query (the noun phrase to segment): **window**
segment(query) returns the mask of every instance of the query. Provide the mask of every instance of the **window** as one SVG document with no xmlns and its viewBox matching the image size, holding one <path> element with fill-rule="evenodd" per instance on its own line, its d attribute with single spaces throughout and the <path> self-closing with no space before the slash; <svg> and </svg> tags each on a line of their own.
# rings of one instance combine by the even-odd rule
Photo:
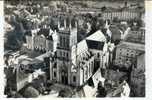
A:
<svg viewBox="0 0 152 100">
<path fill-rule="evenodd" d="M 63 57 L 65 57 L 65 52 L 63 52 Z"/>
<path fill-rule="evenodd" d="M 98 52 L 97 55 L 98 59 L 100 56 L 100 54 Z"/>
<path fill-rule="evenodd" d="M 56 72 L 54 72 L 54 77 L 56 77 Z"/>
<path fill-rule="evenodd" d="M 68 52 L 67 54 L 67 59 L 68 57 Z"/>
<path fill-rule="evenodd" d="M 91 63 L 89 63 L 89 74 L 91 74 Z"/>
<path fill-rule="evenodd" d="M 63 43 L 64 48 L 66 44 L 65 40 L 65 37 L 63 37 L 63 42 L 62 40 Z"/>
<path fill-rule="evenodd" d="M 73 82 L 76 82 L 76 76 L 73 76 Z"/>
<path fill-rule="evenodd" d="M 53 66 L 53 68 L 57 68 L 57 63 L 55 62 Z"/>
<path fill-rule="evenodd" d="M 60 37 L 60 44 L 61 48 L 62 46 L 63 41 L 62 43 L 62 37 Z"/>
<path fill-rule="evenodd" d="M 69 45 L 70 41 L 69 43 L 69 38 L 67 38 L 67 46 L 69 49 Z"/>
</svg>

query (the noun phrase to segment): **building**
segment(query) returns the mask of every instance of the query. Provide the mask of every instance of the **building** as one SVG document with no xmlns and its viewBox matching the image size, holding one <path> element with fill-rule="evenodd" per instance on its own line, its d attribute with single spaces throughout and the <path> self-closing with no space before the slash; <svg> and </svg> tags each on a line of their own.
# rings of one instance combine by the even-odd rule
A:
<svg viewBox="0 0 152 100">
<path fill-rule="evenodd" d="M 132 93 L 131 97 L 132 96 L 140 97 L 138 96 L 143 97 L 145 96 L 145 53 L 140 54 L 142 55 L 137 56 L 137 60 L 135 65 L 132 70 L 131 75 L 131 86 L 132 88 L 131 89 Z"/>
<path fill-rule="evenodd" d="M 140 18 L 140 13 L 142 13 L 138 10 L 134 9 L 108 9 L 104 11 L 103 12 L 102 16 L 104 20 L 110 19 L 111 20 L 112 20 L 117 17 L 119 20 L 130 20 L 136 18 Z"/>
<path fill-rule="evenodd" d="M 8 89 L 12 90 L 13 91 L 18 91 L 24 87 L 24 86 L 28 84 L 28 80 L 29 74 L 27 74 L 21 69 L 20 65 L 11 65 L 10 67 L 6 68 L 6 73 L 7 83 L 6 84 Z"/>
<path fill-rule="evenodd" d="M 89 51 L 90 51 L 93 56 L 94 54 L 94 68 L 93 73 L 97 71 L 97 69 L 103 67 L 104 65 L 103 64 L 103 60 L 105 56 L 104 55 L 104 51 L 103 50 L 105 43 L 104 42 L 100 42 L 91 40 L 86 40 L 87 46 L 88 44 Z"/>
<path fill-rule="evenodd" d="M 54 33 L 53 32 L 53 31 L 49 29 L 35 29 L 37 30 L 33 30 L 26 33 L 26 38 L 27 48 L 31 50 L 40 51 L 44 52 L 49 51 L 53 51 L 53 39 L 52 34 L 56 34 Z"/>
<path fill-rule="evenodd" d="M 109 52 L 104 48 L 106 47 L 105 42 L 106 44 L 106 38 L 102 32 L 100 30 L 94 33 L 87 37 L 83 40 L 78 43 L 74 42 L 75 43 L 71 42 L 74 38 L 72 38 L 72 31 L 70 34 L 67 27 L 66 29 L 65 27 L 63 28 L 59 28 L 62 29 L 58 31 L 58 35 L 59 39 L 57 47 L 57 49 L 53 58 L 51 58 L 50 63 L 50 80 L 56 81 L 56 82 L 68 85 L 76 86 L 80 86 L 84 84 L 96 71 L 98 68 L 102 67 L 103 64 L 101 63 L 106 63 L 107 55 L 105 54 L 104 56 L 104 53 Z M 105 59 L 106 59 L 106 60 L 102 60 Z M 71 47 L 70 45 L 71 43 Z"/>
<path fill-rule="evenodd" d="M 92 54 L 91 53 L 89 50 L 86 40 L 83 40 L 81 41 L 77 44 L 72 47 L 72 62 L 71 71 L 70 73 L 72 78 L 71 79 L 71 84 L 75 86 L 80 86 L 87 82 L 88 79 L 93 75 L 94 65 L 94 55 Z"/>
<path fill-rule="evenodd" d="M 124 37 L 124 41 L 132 42 L 136 43 L 140 43 L 145 44 L 145 28 L 142 27 L 136 30 L 132 30 L 134 29 L 129 30 L 127 35 Z"/>
<path fill-rule="evenodd" d="M 124 67 L 129 68 L 135 60 L 135 58 L 139 55 L 144 52 L 145 49 L 144 44 L 129 42 L 123 41 L 118 45 L 116 47 L 116 53 L 114 63 L 114 65 L 118 65 L 120 67 Z"/>
<path fill-rule="evenodd" d="M 56 42 L 57 42 L 56 49 L 54 57 L 50 62 L 50 80 L 56 81 L 56 82 L 65 84 L 67 84 L 65 85 L 70 84 L 70 78 L 68 78 L 72 75 L 70 74 L 71 60 L 71 49 L 72 45 L 76 44 L 77 42 L 77 23 L 78 22 L 74 21 L 74 25 L 72 24 L 72 20 L 67 17 L 64 16 L 62 20 L 62 17 L 58 22 L 58 29 L 56 33 L 57 33 L 57 38 L 58 38 Z"/>
</svg>

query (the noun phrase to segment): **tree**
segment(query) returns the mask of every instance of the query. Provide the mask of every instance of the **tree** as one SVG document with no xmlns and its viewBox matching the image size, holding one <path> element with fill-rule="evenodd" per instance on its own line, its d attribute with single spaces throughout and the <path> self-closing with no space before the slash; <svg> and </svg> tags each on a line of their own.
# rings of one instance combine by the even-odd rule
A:
<svg viewBox="0 0 152 100">
<path fill-rule="evenodd" d="M 24 97 L 29 98 L 35 98 L 39 96 L 39 92 L 34 88 L 31 86 L 30 86 L 26 88 L 23 94 Z"/>
<path fill-rule="evenodd" d="M 106 97 L 107 92 L 106 91 L 104 87 L 103 86 L 101 81 L 99 81 L 97 89 L 98 89 L 97 94 L 96 98 L 97 97 Z"/>
<path fill-rule="evenodd" d="M 58 96 L 61 97 L 72 97 L 72 92 L 67 89 L 64 89 L 60 91 Z"/>
<path fill-rule="evenodd" d="M 118 17 L 114 17 L 113 20 L 114 23 L 118 23 L 119 21 Z"/>
</svg>

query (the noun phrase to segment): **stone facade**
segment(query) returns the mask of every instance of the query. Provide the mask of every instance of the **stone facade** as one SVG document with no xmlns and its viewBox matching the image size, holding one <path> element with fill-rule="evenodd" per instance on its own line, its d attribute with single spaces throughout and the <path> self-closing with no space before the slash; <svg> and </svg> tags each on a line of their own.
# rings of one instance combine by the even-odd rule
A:
<svg viewBox="0 0 152 100">
<path fill-rule="evenodd" d="M 135 43 L 129 42 L 124 42 L 124 41 L 120 43 L 116 48 L 116 54 L 114 64 L 120 66 L 120 67 L 124 67 L 129 68 L 127 67 L 131 66 L 132 62 L 135 62 L 136 57 L 140 54 L 144 52 L 144 44 Z"/>
<path fill-rule="evenodd" d="M 67 23 L 67 19 L 65 18 L 63 21 L 63 25 L 60 24 L 62 24 L 59 19 L 58 26 L 58 30 L 55 32 L 57 33 L 56 36 L 58 38 L 56 42 L 56 47 L 55 49 L 57 50 L 54 50 L 55 54 L 54 61 L 50 61 L 50 80 L 54 80 L 53 81 L 67 85 L 69 84 L 70 86 L 71 82 L 71 75 L 72 75 L 70 70 L 71 64 L 71 46 L 77 43 L 77 23 L 75 20 L 75 24 L 76 25 L 72 26 L 70 21 L 70 23 Z M 74 80 L 76 81 L 77 79 L 75 78 Z"/>
</svg>

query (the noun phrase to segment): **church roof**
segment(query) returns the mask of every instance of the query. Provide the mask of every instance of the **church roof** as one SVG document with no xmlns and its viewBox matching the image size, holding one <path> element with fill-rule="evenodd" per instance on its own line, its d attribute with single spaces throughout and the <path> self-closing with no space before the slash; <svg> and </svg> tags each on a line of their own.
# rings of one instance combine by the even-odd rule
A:
<svg viewBox="0 0 152 100">
<path fill-rule="evenodd" d="M 86 42 L 88 46 L 89 49 L 93 49 L 102 50 L 104 46 L 104 42 L 102 42 L 91 40 L 86 40 Z"/>
<path fill-rule="evenodd" d="M 99 30 L 97 31 L 86 38 L 88 40 L 92 40 L 101 42 L 105 42 L 106 41 L 106 37 L 105 36 L 101 31 L 102 30 Z"/>
</svg>

